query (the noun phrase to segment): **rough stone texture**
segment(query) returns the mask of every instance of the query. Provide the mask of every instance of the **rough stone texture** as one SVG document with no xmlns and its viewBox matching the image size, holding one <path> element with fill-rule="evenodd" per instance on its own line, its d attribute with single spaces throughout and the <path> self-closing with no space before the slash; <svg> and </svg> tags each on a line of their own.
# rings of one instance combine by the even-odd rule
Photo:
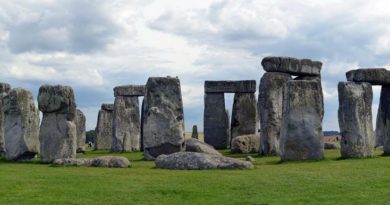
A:
<svg viewBox="0 0 390 205">
<path fill-rule="evenodd" d="M 111 109 L 105 109 L 102 105 L 102 109 L 99 111 L 98 116 L 97 125 L 95 130 L 96 134 L 95 143 L 95 149 L 98 150 L 107 149 L 111 149 L 112 143 L 112 138 L 113 138 L 112 134 L 113 126 L 112 128 L 113 114 L 113 110 Z M 109 107 L 113 106 L 113 104 L 108 104 L 110 105 Z"/>
<path fill-rule="evenodd" d="M 226 114 L 225 105 L 225 99 L 223 93 L 205 93 L 204 116 L 204 141 L 217 149 L 226 149 L 230 143 L 228 140 L 229 136 L 229 123 L 229 119 Z"/>
<path fill-rule="evenodd" d="M 101 110 L 112 111 L 114 110 L 114 104 L 102 104 L 101 106 Z"/>
<path fill-rule="evenodd" d="M 295 80 L 291 81 L 288 81 L 284 89 L 283 112 L 280 142 L 280 153 L 282 161 L 291 160 L 318 160 L 323 158 L 324 154 L 324 141 L 322 129 L 322 121 L 324 113 L 323 102 L 323 96 L 321 86 L 321 82 L 318 80 Z"/>
<path fill-rule="evenodd" d="M 122 86 L 118 86 L 114 88 L 114 95 L 115 97 L 122 96 L 144 96 L 145 92 L 145 86 L 143 85 L 124 85 Z"/>
<path fill-rule="evenodd" d="M 40 156 L 42 162 L 51 162 L 56 159 L 63 158 L 73 158 L 76 156 L 77 138 L 76 126 L 73 122 L 76 114 L 76 107 L 74 94 L 72 87 L 58 85 L 54 86 L 46 85 L 40 86 L 38 97 L 38 107 L 43 113 L 43 118 L 41 124 L 39 136 L 40 146 Z"/>
<path fill-rule="evenodd" d="M 259 152 L 260 142 L 260 135 L 258 134 L 251 134 L 249 135 L 243 135 L 233 138 L 231 148 L 231 152 L 234 153 L 257 153 Z"/>
<path fill-rule="evenodd" d="M 252 163 L 249 162 L 227 157 L 193 152 L 179 152 L 168 155 L 161 155 L 157 158 L 155 162 L 157 168 L 179 170 L 199 170 L 220 169 L 250 169 L 254 167 Z"/>
<path fill-rule="evenodd" d="M 142 151 L 143 153 L 144 149 L 144 139 L 143 141 L 144 137 L 143 137 L 144 135 L 143 134 L 144 130 L 143 132 L 144 118 L 144 113 L 145 115 L 144 111 L 145 113 L 144 108 L 144 99 L 142 100 L 141 111 L 141 131 L 140 144 L 140 148 L 141 146 L 140 151 Z"/>
<path fill-rule="evenodd" d="M 187 139 L 185 140 L 186 146 L 186 152 L 193 152 L 204 153 L 208 154 L 221 155 L 221 153 L 220 153 L 211 146 L 207 144 L 196 139 Z"/>
<path fill-rule="evenodd" d="M 140 121 L 139 104 L 138 97 L 117 96 L 115 99 L 113 115 L 113 131 L 112 146 L 111 151 L 118 152 L 128 151 L 129 152 L 136 151 L 140 151 Z"/>
<path fill-rule="evenodd" d="M 228 109 L 225 109 L 225 119 L 224 117 L 225 122 L 224 122 L 225 124 L 227 136 L 226 137 L 226 141 L 228 144 L 227 143 L 227 148 L 229 148 L 231 143 L 230 144 L 231 140 L 231 129 L 230 118 L 230 114 Z"/>
<path fill-rule="evenodd" d="M 5 156 L 7 160 L 26 160 L 34 158 L 39 151 L 39 113 L 34 104 L 34 101 L 31 92 L 21 88 L 17 88 L 11 90 L 3 99 L 5 142 L 5 149 L 6 151 Z"/>
<path fill-rule="evenodd" d="M 197 125 L 193 125 L 192 132 L 192 138 L 197 139 L 198 139 L 198 132 Z"/>
<path fill-rule="evenodd" d="M 259 126 L 259 121 L 257 109 L 257 102 L 256 97 L 254 93 L 236 93 L 234 96 L 233 108 L 232 110 L 231 133 L 231 140 L 238 136 L 245 135 L 254 134 L 258 132 Z"/>
<path fill-rule="evenodd" d="M 367 82 L 372 84 L 373 85 L 386 85 L 390 84 L 390 71 L 389 71 L 384 68 L 363 68 L 359 69 L 353 70 L 347 72 L 346 75 L 348 81 L 361 82 Z"/>
<path fill-rule="evenodd" d="M 10 89 L 11 88 L 9 84 L 4 83 L 0 83 L 0 157 L 5 156 L 5 152 L 4 131 L 4 114 L 2 108 L 3 104 L 3 100 L 2 100 L 4 96 L 5 96 L 9 93 Z"/>
<path fill-rule="evenodd" d="M 251 162 L 255 162 L 255 160 L 252 156 L 248 156 L 244 159 L 247 161 Z"/>
<path fill-rule="evenodd" d="M 258 109 L 261 129 L 260 130 L 261 139 L 260 144 L 260 155 L 279 155 L 280 152 L 279 147 L 280 134 L 282 118 L 283 104 L 283 88 L 286 83 L 291 79 L 291 75 L 289 74 L 274 72 L 268 72 L 263 75 L 260 81 L 258 103 Z"/>
<path fill-rule="evenodd" d="M 144 100 L 144 120 L 143 130 L 144 150 L 144 157 L 149 160 L 152 160 L 162 154 L 169 154 L 186 150 L 185 149 L 184 134 L 184 121 L 183 104 L 181 92 L 180 82 L 178 78 L 166 77 L 152 77 L 148 79 L 146 87 L 146 94 Z"/>
<path fill-rule="evenodd" d="M 324 149 L 340 149 L 340 145 L 338 144 L 327 142 L 325 143 L 324 144 Z"/>
<path fill-rule="evenodd" d="M 378 111 L 376 129 L 376 147 L 383 146 L 383 150 L 385 155 L 390 155 L 390 85 L 383 85 L 381 90 L 380 101 Z"/>
<path fill-rule="evenodd" d="M 76 151 L 77 153 L 81 153 L 85 152 L 86 144 L 86 118 L 82 111 L 78 109 L 76 111 L 76 116 L 74 120 L 74 122 L 76 126 L 77 144 L 77 148 Z"/>
<path fill-rule="evenodd" d="M 103 157 L 92 158 L 88 158 L 74 159 L 70 158 L 58 159 L 54 160 L 53 163 L 54 165 L 75 166 L 92 166 L 99 167 L 120 168 L 128 168 L 131 164 L 129 160 L 127 158 L 118 156 L 101 156 Z"/>
<path fill-rule="evenodd" d="M 270 72 L 279 72 L 288 73 L 294 75 L 320 75 L 322 64 L 320 61 L 313 61 L 309 59 L 298 59 L 290 57 L 277 57 L 271 56 L 269 57 L 265 57 L 262 61 L 261 63 L 265 71 Z"/>
<path fill-rule="evenodd" d="M 343 158 L 362 157 L 367 157 L 373 155 L 375 140 L 372 122 L 372 103 L 373 93 L 371 84 L 367 83 L 343 82 L 338 83 L 339 105 L 338 116 L 341 135 L 341 155 Z"/>
<path fill-rule="evenodd" d="M 205 81 L 205 93 L 252 93 L 256 92 L 256 81 L 254 80 L 245 80 L 243 81 Z"/>
</svg>

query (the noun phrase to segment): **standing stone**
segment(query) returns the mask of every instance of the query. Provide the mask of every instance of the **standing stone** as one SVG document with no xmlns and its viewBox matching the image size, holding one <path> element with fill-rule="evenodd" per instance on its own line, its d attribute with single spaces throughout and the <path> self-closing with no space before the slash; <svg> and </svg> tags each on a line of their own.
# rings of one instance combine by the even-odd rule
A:
<svg viewBox="0 0 390 205">
<path fill-rule="evenodd" d="M 381 91 L 380 100 L 377 117 L 376 126 L 376 147 L 383 146 L 384 154 L 386 155 L 390 155 L 390 85 L 383 85 Z"/>
<path fill-rule="evenodd" d="M 163 77 L 152 77 L 148 79 L 146 87 L 146 93 L 145 97 L 143 126 L 144 146 L 144 157 L 149 160 L 153 160 L 161 154 L 169 154 L 184 151 L 185 149 L 184 134 L 184 120 L 183 105 L 179 78 Z"/>
<path fill-rule="evenodd" d="M 375 141 L 372 123 L 372 112 L 371 107 L 373 95 L 371 84 L 367 83 L 345 82 L 341 82 L 338 84 L 339 104 L 338 116 L 341 135 L 341 155 L 343 158 L 360 157 L 367 157 L 373 155 Z"/>
<path fill-rule="evenodd" d="M 231 133 L 230 118 L 230 114 L 228 109 L 225 109 L 225 126 L 227 130 L 226 129 L 227 136 L 226 140 L 228 143 L 228 147 L 226 148 L 230 147 L 230 143 L 228 142 L 231 142 Z"/>
<path fill-rule="evenodd" d="M 231 140 L 238 136 L 244 135 L 255 134 L 258 132 L 259 126 L 259 122 L 257 108 L 257 101 L 254 93 L 236 93 L 234 96 L 234 100 L 232 112 L 231 129 Z"/>
<path fill-rule="evenodd" d="M 11 89 L 10 93 L 3 98 L 4 123 L 5 137 L 5 148 L 6 152 L 5 156 L 7 160 L 24 160 L 33 159 L 39 151 L 39 113 L 34 104 L 34 101 L 31 92 L 21 88 Z"/>
<path fill-rule="evenodd" d="M 197 125 L 193 125 L 192 132 L 192 138 L 197 139 L 198 139 L 198 132 Z"/>
<path fill-rule="evenodd" d="M 318 160 L 323 158 L 324 154 L 324 141 L 322 129 L 322 121 L 324 112 L 323 105 L 323 96 L 321 86 L 321 82 L 318 80 L 293 80 L 287 82 L 284 89 L 283 112 L 281 132 L 280 143 L 280 152 L 282 161 L 291 160 Z"/>
<path fill-rule="evenodd" d="M 229 137 L 228 132 L 229 134 L 229 123 L 228 125 L 229 119 L 226 115 L 224 93 L 205 93 L 204 124 L 204 141 L 212 146 L 217 149 L 225 149 L 228 147 L 229 141 L 227 141 Z"/>
<path fill-rule="evenodd" d="M 113 115 L 113 109 L 114 105 L 112 104 L 102 104 L 100 112 L 99 110 L 97 125 L 95 131 L 96 132 L 95 147 L 96 150 L 99 150 L 106 149 L 104 150 L 111 149 L 112 139 L 112 133 L 113 127 L 112 129 Z"/>
<path fill-rule="evenodd" d="M 86 118 L 82 111 L 78 109 L 76 111 L 76 116 L 74 122 L 76 126 L 77 140 L 77 147 L 76 152 L 79 153 L 83 153 L 85 152 L 86 140 Z"/>
<path fill-rule="evenodd" d="M 141 113 L 141 131 L 140 144 L 140 148 L 141 146 L 140 151 L 142 151 L 143 153 L 144 149 L 144 133 L 143 135 L 144 131 L 143 127 L 144 123 L 144 99 L 142 100 Z"/>
<path fill-rule="evenodd" d="M 126 151 L 130 152 L 133 151 L 140 151 L 140 123 L 139 102 L 137 96 L 117 96 L 114 103 L 113 120 L 113 133 L 112 146 L 111 150 L 115 152 L 119 152 Z"/>
<path fill-rule="evenodd" d="M 10 85 L 5 83 L 0 83 L 0 157 L 5 156 L 5 152 L 4 131 L 4 113 L 2 109 L 3 105 L 3 97 L 5 96 L 9 93 L 10 89 Z"/>
<path fill-rule="evenodd" d="M 259 89 L 258 108 L 260 115 L 260 124 L 261 128 L 260 133 L 260 155 L 280 155 L 279 147 L 280 133 L 282 119 L 283 103 L 283 86 L 292 78 L 289 74 L 274 72 L 265 73 L 261 79 Z"/>
<path fill-rule="evenodd" d="M 39 110 L 43 112 L 43 117 L 39 136 L 40 144 L 40 154 L 42 162 L 51 162 L 56 159 L 65 158 L 73 158 L 76 156 L 77 138 L 76 126 L 74 123 L 74 119 L 76 115 L 76 107 L 74 94 L 72 87 L 58 85 L 54 86 L 48 85 L 44 85 L 39 88 L 38 100 Z"/>
</svg>

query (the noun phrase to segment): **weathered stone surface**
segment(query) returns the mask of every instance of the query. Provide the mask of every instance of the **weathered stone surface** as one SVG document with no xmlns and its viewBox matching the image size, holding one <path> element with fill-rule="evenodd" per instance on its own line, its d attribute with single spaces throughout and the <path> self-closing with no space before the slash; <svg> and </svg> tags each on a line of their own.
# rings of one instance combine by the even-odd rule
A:
<svg viewBox="0 0 390 205">
<path fill-rule="evenodd" d="M 280 153 L 282 161 L 291 160 L 318 160 L 323 158 L 324 154 L 324 141 L 322 129 L 322 121 L 324 113 L 323 104 L 323 97 L 320 80 L 293 80 L 287 82 L 284 89 L 283 112 L 280 142 Z"/>
<path fill-rule="evenodd" d="M 166 77 L 152 77 L 148 79 L 146 87 L 146 94 L 144 100 L 143 138 L 144 142 L 144 157 L 147 159 L 152 160 L 162 154 L 170 154 L 176 152 L 185 151 L 184 134 L 184 121 L 183 104 L 181 92 L 180 82 L 178 78 Z"/>
<path fill-rule="evenodd" d="M 34 158 L 39 151 L 39 113 L 34 104 L 34 101 L 31 92 L 21 88 L 17 88 L 11 90 L 3 99 L 4 124 L 5 138 L 5 148 L 6 152 L 5 156 L 7 160 L 26 160 Z"/>
<path fill-rule="evenodd" d="M 141 149 L 139 150 L 143 152 L 144 150 L 144 140 L 142 139 L 144 139 L 143 135 L 144 137 L 143 133 L 144 117 L 145 112 L 144 109 L 144 99 L 142 100 L 141 111 L 141 130 L 140 145 Z"/>
<path fill-rule="evenodd" d="M 254 134 L 258 132 L 259 126 L 259 121 L 257 107 L 257 102 L 256 97 L 254 93 L 236 93 L 234 96 L 233 108 L 232 110 L 231 133 L 231 139 L 234 140 L 234 138 L 238 136 L 245 135 Z"/>
<path fill-rule="evenodd" d="M 327 142 L 325 143 L 324 144 L 324 149 L 340 149 L 340 145 L 338 144 Z"/>
<path fill-rule="evenodd" d="M 224 93 L 205 93 L 204 116 L 204 141 L 212 146 L 217 149 L 226 149 L 230 143 L 228 140 L 229 136 L 229 123 L 225 123 L 229 121 L 226 114 Z"/>
<path fill-rule="evenodd" d="M 40 156 L 42 162 L 51 162 L 56 159 L 63 158 L 73 158 L 76 156 L 77 136 L 76 126 L 73 122 L 76 114 L 76 107 L 73 89 L 68 86 L 55 85 L 57 86 L 44 85 L 39 89 L 38 100 L 38 107 L 43 113 L 43 118 L 41 124 L 39 136 L 40 146 Z"/>
<path fill-rule="evenodd" d="M 371 84 L 367 83 L 343 82 L 338 83 L 339 105 L 338 116 L 341 135 L 341 155 L 343 158 L 360 157 L 367 157 L 373 155 L 375 140 L 372 122 L 372 103 L 373 93 Z"/>
<path fill-rule="evenodd" d="M 245 80 L 243 81 L 205 81 L 205 93 L 252 93 L 256 92 L 256 81 L 254 80 Z"/>
<path fill-rule="evenodd" d="M 179 152 L 168 155 L 161 155 L 157 158 L 155 162 L 157 168 L 179 170 L 198 170 L 219 169 L 250 169 L 254 167 L 252 163 L 249 162 L 227 157 L 193 152 Z"/>
<path fill-rule="evenodd" d="M 0 83 L 0 157 L 5 156 L 5 150 L 4 133 L 5 135 L 4 128 L 4 113 L 2 109 L 3 105 L 3 97 L 7 95 L 9 93 L 10 89 L 11 88 L 9 84 L 4 83 Z"/>
<path fill-rule="evenodd" d="M 192 138 L 197 139 L 198 139 L 198 132 L 197 125 L 193 125 L 192 132 Z"/>
<path fill-rule="evenodd" d="M 228 146 L 227 148 L 231 147 L 230 146 L 231 138 L 231 133 L 230 114 L 228 109 L 225 109 L 225 119 L 224 117 L 225 122 L 225 126 L 227 130 L 226 131 L 227 134 L 226 141 L 228 143 L 227 146 Z"/>
<path fill-rule="evenodd" d="M 145 92 L 145 86 L 143 85 L 124 85 L 122 86 L 118 86 L 114 88 L 114 95 L 115 97 L 122 96 L 144 96 Z"/>
<path fill-rule="evenodd" d="M 211 146 L 207 144 L 196 139 L 187 139 L 185 140 L 186 146 L 186 152 L 194 152 L 210 154 L 221 155 L 221 153 L 220 153 Z"/>
<path fill-rule="evenodd" d="M 54 160 L 53 163 L 54 165 L 75 166 L 92 166 L 99 167 L 120 168 L 128 168 L 131 164 L 129 160 L 127 158 L 119 156 L 101 156 L 103 157 L 91 158 L 86 158 L 74 159 L 70 158 L 58 159 Z"/>
<path fill-rule="evenodd" d="M 74 122 L 76 126 L 77 144 L 76 152 L 79 153 L 81 153 L 85 152 L 86 144 L 86 118 L 82 111 L 78 109 L 76 111 L 76 116 L 74 120 Z"/>
<path fill-rule="evenodd" d="M 262 61 L 261 63 L 265 71 L 270 72 L 277 72 L 288 73 L 294 75 L 320 75 L 322 64 L 320 61 L 313 61 L 309 59 L 298 59 L 290 57 L 277 57 L 271 56 L 269 57 L 265 57 Z"/>
<path fill-rule="evenodd" d="M 260 155 L 277 155 L 280 153 L 279 146 L 280 134 L 282 118 L 283 104 L 283 87 L 291 78 L 290 74 L 275 72 L 268 72 L 263 75 L 260 81 L 258 103 L 258 109 L 261 129 L 260 130 L 261 139 L 260 140 Z"/>
<path fill-rule="evenodd" d="M 117 96 L 114 103 L 113 120 L 113 131 L 112 146 L 111 151 L 117 152 L 128 151 L 128 152 L 140 150 L 140 119 L 139 104 L 138 97 Z"/>
<path fill-rule="evenodd" d="M 346 75 L 348 81 L 361 82 L 367 82 L 372 84 L 373 85 L 386 85 L 390 84 L 390 71 L 389 71 L 384 68 L 363 68 L 359 69 L 353 70 L 347 72 Z"/>
<path fill-rule="evenodd" d="M 113 136 L 112 135 L 113 126 L 112 128 L 113 116 L 113 110 L 108 109 L 104 109 L 102 105 L 102 109 L 99 111 L 97 125 L 95 130 L 96 134 L 95 143 L 95 149 L 98 150 L 107 149 L 111 149 Z M 104 105 L 110 105 L 105 107 L 113 107 L 113 104 L 106 104 Z"/>
<path fill-rule="evenodd" d="M 257 153 L 259 152 L 260 142 L 260 135 L 258 134 L 251 134 L 249 135 L 243 135 L 233 138 L 231 148 L 231 152 L 234 153 Z"/>
<path fill-rule="evenodd" d="M 251 162 L 255 162 L 255 160 L 252 156 L 248 156 L 244 159 L 247 161 Z"/>
<path fill-rule="evenodd" d="M 379 107 L 378 110 L 376 125 L 376 147 L 383 146 L 384 154 L 386 155 L 390 155 L 390 85 L 383 85 L 381 90 Z"/>
<path fill-rule="evenodd" d="M 101 107 L 102 110 L 111 111 L 113 111 L 114 107 L 114 104 L 102 104 Z"/>
</svg>

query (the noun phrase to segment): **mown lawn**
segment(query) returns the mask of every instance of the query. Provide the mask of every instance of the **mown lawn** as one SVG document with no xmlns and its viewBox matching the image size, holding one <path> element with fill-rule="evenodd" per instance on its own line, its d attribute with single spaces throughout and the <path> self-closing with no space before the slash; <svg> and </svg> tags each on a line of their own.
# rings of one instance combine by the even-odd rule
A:
<svg viewBox="0 0 390 205">
<path fill-rule="evenodd" d="M 375 157 L 363 159 L 338 160 L 339 151 L 326 151 L 326 159 L 322 161 L 279 163 L 279 157 L 268 157 L 260 158 L 256 156 L 255 169 L 230 171 L 224 170 L 202 171 L 175 171 L 155 169 L 154 162 L 148 162 L 142 161 L 142 153 L 134 153 L 118 154 L 127 157 L 132 161 L 132 167 L 127 169 L 117 169 L 86 167 L 55 167 L 35 162 L 23 163 L 11 163 L 0 160 L 0 204 L 146 204 L 165 204 L 169 205 L 198 204 L 330 204 L 390 204 L 390 157 L 381 157 L 379 151 Z M 102 155 L 113 154 L 102 151 L 94 152 L 90 151 L 83 157 L 94 157 Z M 234 157 L 242 158 L 247 155 L 230 155 L 225 150 L 224 154 Z"/>
</svg>

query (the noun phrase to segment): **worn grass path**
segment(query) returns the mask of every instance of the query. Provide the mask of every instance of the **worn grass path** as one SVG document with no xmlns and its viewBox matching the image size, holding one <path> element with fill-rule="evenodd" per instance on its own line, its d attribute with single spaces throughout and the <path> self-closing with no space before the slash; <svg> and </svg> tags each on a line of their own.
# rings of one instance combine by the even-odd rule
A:
<svg viewBox="0 0 390 205">
<path fill-rule="evenodd" d="M 90 167 L 55 167 L 35 162 L 23 163 L 13 163 L 0 161 L 0 204 L 129 204 L 165 204 L 169 205 L 198 204 L 322 204 L 390 204 L 390 157 L 381 157 L 379 151 L 374 158 L 364 159 L 338 160 L 339 151 L 327 151 L 325 161 L 279 163 L 279 157 L 268 157 L 260 158 L 256 156 L 255 169 L 230 171 L 224 170 L 202 171 L 175 171 L 154 169 L 154 162 L 142 162 L 142 153 L 134 153 L 118 154 L 129 158 L 132 162 L 132 168 L 124 169 L 94 168 Z M 109 154 L 100 150 L 99 152 L 89 152 L 83 157 L 93 157 Z M 242 158 L 247 155 L 231 155 L 229 156 Z"/>
</svg>

